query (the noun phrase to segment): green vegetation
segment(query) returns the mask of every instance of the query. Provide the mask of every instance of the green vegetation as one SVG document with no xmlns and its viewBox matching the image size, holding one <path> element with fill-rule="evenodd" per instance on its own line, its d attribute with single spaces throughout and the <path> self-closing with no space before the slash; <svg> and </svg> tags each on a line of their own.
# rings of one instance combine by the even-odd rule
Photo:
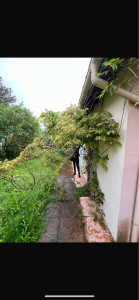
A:
<svg viewBox="0 0 139 300">
<path fill-rule="evenodd" d="M 12 96 L 12 92 L 11 88 L 8 88 L 4 86 L 2 77 L 0 77 L 0 104 L 4 104 L 7 108 L 8 107 L 12 104 L 16 102 L 16 97 L 14 96 Z"/>
<path fill-rule="evenodd" d="M 28 161 L 27 164 L 30 168 L 33 173 L 35 177 L 36 183 L 33 189 L 20 191 L 13 187 L 10 182 L 7 182 L 3 180 L 0 180 L 0 242 L 37 242 L 39 235 L 42 233 L 45 220 L 44 216 L 46 205 L 53 200 L 53 192 L 55 185 L 55 180 L 62 168 L 66 160 L 64 160 L 60 151 L 52 153 L 53 158 L 53 162 L 48 159 L 44 156 L 38 158 L 33 160 Z M 23 166 L 17 166 L 14 171 L 14 176 L 19 183 L 20 183 L 23 177 L 22 187 L 26 186 L 26 182 L 32 181 L 31 176 Z M 54 162 L 54 157 L 57 157 L 60 163 Z"/>
<path fill-rule="evenodd" d="M 121 144 L 116 140 L 120 137 L 118 133 L 119 125 L 112 117 L 111 113 L 107 112 L 107 111 L 91 113 L 88 116 L 88 109 L 82 109 L 76 105 L 72 105 L 64 111 L 60 116 L 55 115 L 55 120 L 54 124 L 52 128 L 49 127 L 49 136 L 56 148 L 64 149 L 62 150 L 68 152 L 66 153 L 71 153 L 73 146 L 81 146 L 85 145 L 90 152 L 88 156 L 93 152 L 93 158 L 96 164 L 98 161 L 106 171 L 107 170 L 106 163 L 108 159 L 108 155 L 102 156 L 99 151 L 99 146 L 100 142 L 105 144 L 109 146 L 114 145 L 120 146 Z M 48 111 L 47 111 L 40 116 L 40 120 L 44 126 L 48 120 L 50 115 Z M 54 114 L 52 118 L 54 119 Z M 47 125 L 46 131 L 48 127 Z"/>
<path fill-rule="evenodd" d="M 70 105 L 63 113 L 45 110 L 40 116 L 37 121 L 32 113 L 22 105 L 14 105 L 16 98 L 11 95 L 11 89 L 4 88 L 0 77 L 0 242 L 37 242 L 39 237 L 42 232 L 45 219 L 44 215 L 48 204 L 54 199 L 54 194 L 56 178 L 60 173 L 68 158 L 74 146 L 83 147 L 85 152 L 84 158 L 86 161 L 86 171 L 88 184 L 84 187 L 75 189 L 75 198 L 82 196 L 90 196 L 99 206 L 103 204 L 104 194 L 100 191 L 96 170 L 96 165 L 100 164 L 106 172 L 107 168 L 108 155 L 104 155 L 105 151 L 111 147 L 122 145 L 118 142 L 119 134 L 119 125 L 108 111 L 101 111 L 89 113 L 87 108 L 83 109 L 75 105 Z M 125 69 L 134 74 L 134 72 L 131 67 L 135 60 L 131 58 L 129 62 L 125 63 L 123 59 L 117 58 L 104 63 L 106 74 L 110 75 L 107 86 L 98 97 L 100 102 L 106 92 L 110 91 L 111 96 L 113 93 L 113 84 L 117 84 L 118 87 L 130 82 L 133 76 L 126 80 L 123 78 L 122 82 L 118 82 L 119 78 L 115 78 L 115 74 L 119 75 L 121 70 Z M 61 187 L 57 194 L 58 196 L 57 201 L 65 201 L 64 187 Z M 98 206 L 98 213 L 102 216 L 104 215 L 103 211 Z M 41 122 L 45 128 L 43 132 L 40 128 L 39 122 Z M 100 143 L 105 150 L 100 154 Z M 103 75 L 103 73 L 99 73 L 98 77 Z"/>
<path fill-rule="evenodd" d="M 100 153 L 100 143 L 106 146 L 110 147 L 114 145 L 120 147 L 121 143 L 117 141 L 120 136 L 118 132 L 119 130 L 119 125 L 112 117 L 111 113 L 105 111 L 92 113 L 88 114 L 88 109 L 83 109 L 76 105 L 72 105 L 59 115 L 47 111 L 40 115 L 40 120 L 45 127 L 46 125 L 46 130 L 49 134 L 49 137 L 55 147 L 61 149 L 67 153 L 67 155 L 70 155 L 74 146 L 84 147 L 86 154 L 83 156 L 86 161 L 86 167 L 87 179 L 88 185 L 83 188 L 76 188 L 75 197 L 86 196 L 90 196 L 99 206 L 103 204 L 104 196 L 99 187 L 97 176 L 95 168 L 97 163 L 101 165 L 106 172 L 107 168 L 108 155 L 104 155 Z M 48 121 L 49 119 L 52 126 L 48 126 Z"/>
<path fill-rule="evenodd" d="M 63 202 L 68 201 L 67 196 L 66 198 L 66 193 L 64 187 L 64 183 L 60 186 L 56 186 L 54 196 L 54 201 L 57 202 Z"/>
<path fill-rule="evenodd" d="M 35 137 L 40 135 L 41 131 L 40 127 L 37 121 L 30 111 L 24 107 L 22 106 L 15 105 L 8 107 L 2 104 L 0 104 L 0 142 L 2 139 L 2 146 L 0 146 L 0 159 L 3 160 L 6 158 L 8 159 L 12 159 L 18 156 L 23 149 L 30 143 L 34 140 Z"/>
<path fill-rule="evenodd" d="M 87 183 L 85 186 L 81 187 L 76 187 L 75 190 L 74 195 L 77 200 L 79 197 L 83 197 L 88 196 L 88 198 L 91 194 L 89 189 L 89 185 Z"/>
<path fill-rule="evenodd" d="M 132 58 L 125 58 L 127 59 L 121 58 L 113 58 L 103 63 L 104 69 L 104 71 L 97 74 L 97 76 L 101 78 L 101 76 L 106 75 L 107 75 L 108 79 L 107 77 L 108 84 L 106 86 L 98 96 L 99 100 L 103 99 L 105 93 L 109 91 L 112 96 L 114 91 L 113 87 L 114 83 L 117 87 L 117 89 L 121 87 L 125 87 L 126 84 L 130 85 L 131 81 L 136 78 L 138 78 L 138 77 L 135 72 L 139 67 L 139 59 L 134 57 Z M 136 93 L 137 97 L 137 101 L 139 99 L 138 95 L 138 91 Z M 139 101 L 134 104 L 135 106 L 139 104 Z"/>
</svg>

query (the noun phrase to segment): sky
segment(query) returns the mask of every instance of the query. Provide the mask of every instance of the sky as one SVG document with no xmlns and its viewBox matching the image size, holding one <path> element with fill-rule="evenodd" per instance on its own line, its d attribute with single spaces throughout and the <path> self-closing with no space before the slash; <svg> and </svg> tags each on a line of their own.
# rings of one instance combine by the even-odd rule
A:
<svg viewBox="0 0 139 300">
<path fill-rule="evenodd" d="M 45 111 L 45 109 L 56 111 L 63 111 L 72 104 L 78 104 L 82 89 L 88 69 L 89 63 L 91 58 L 88 57 L 84 58 L 45 58 L 0 58 L 0 77 L 2 77 L 4 85 L 12 90 L 12 96 L 16 96 L 17 100 L 15 104 L 19 104 L 23 101 L 25 107 L 30 109 L 34 116 L 38 118 L 41 113 Z"/>
</svg>

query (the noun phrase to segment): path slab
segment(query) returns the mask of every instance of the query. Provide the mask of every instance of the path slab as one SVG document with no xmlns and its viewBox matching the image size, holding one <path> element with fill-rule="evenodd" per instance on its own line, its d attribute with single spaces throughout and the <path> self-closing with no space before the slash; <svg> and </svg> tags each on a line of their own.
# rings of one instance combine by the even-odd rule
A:
<svg viewBox="0 0 139 300">
<path fill-rule="evenodd" d="M 58 235 L 59 221 L 61 220 L 57 217 L 53 218 L 51 218 L 48 223 L 46 232 L 40 237 L 39 242 L 44 242 L 42 243 L 46 242 L 44 243 L 48 242 L 52 242 L 50 243 L 57 242 L 58 240 Z"/>
<path fill-rule="evenodd" d="M 75 218 L 74 216 L 69 218 L 65 217 L 61 218 L 59 234 L 59 242 L 84 242 L 84 235 L 81 229 L 80 224 L 80 223 L 77 217 Z"/>
<path fill-rule="evenodd" d="M 55 190 L 54 194 L 55 202 L 50 203 L 48 208 L 46 212 L 46 216 L 48 219 L 48 221 L 45 232 L 40 237 L 38 242 L 42 243 L 67 242 L 65 243 L 78 242 L 86 242 L 84 231 L 78 211 L 82 209 L 81 208 L 79 203 L 74 197 L 75 185 L 73 175 L 73 170 L 71 161 L 70 160 L 63 173 L 57 178 L 57 185 L 58 189 Z M 59 187 L 64 188 L 65 193 L 66 201 L 58 201 Z"/>
<path fill-rule="evenodd" d="M 57 202 L 52 202 L 46 212 L 46 216 L 48 219 L 48 223 L 45 230 L 44 234 L 40 237 L 39 242 L 47 243 L 53 243 L 58 242 L 62 243 L 83 242 L 90 242 L 94 243 L 107 242 L 112 242 L 112 238 L 110 232 L 105 225 L 105 229 L 100 225 L 98 221 L 95 217 L 90 214 L 90 210 L 96 213 L 96 204 L 93 200 L 88 197 L 80 197 L 80 203 L 74 197 L 75 186 L 80 187 L 85 185 L 86 181 L 83 174 L 81 172 L 81 179 L 77 175 L 73 176 L 73 170 L 72 163 L 73 162 L 69 161 L 67 166 L 61 175 L 57 179 L 57 187 L 65 188 L 64 189 L 67 201 Z M 59 195 L 58 194 L 58 190 L 55 190 L 55 196 Z M 92 204 L 93 207 L 88 205 Z M 80 221 L 82 217 L 82 222 Z M 54 198 L 57 199 L 57 197 Z"/>
</svg>

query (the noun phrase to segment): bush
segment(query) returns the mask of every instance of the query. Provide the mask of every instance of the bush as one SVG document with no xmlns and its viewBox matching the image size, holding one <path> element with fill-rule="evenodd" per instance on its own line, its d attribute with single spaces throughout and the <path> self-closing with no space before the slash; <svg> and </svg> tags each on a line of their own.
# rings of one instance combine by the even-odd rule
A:
<svg viewBox="0 0 139 300">
<path fill-rule="evenodd" d="M 0 160 L 4 161 L 5 157 L 6 159 L 5 154 L 2 147 L 0 145 Z"/>
</svg>

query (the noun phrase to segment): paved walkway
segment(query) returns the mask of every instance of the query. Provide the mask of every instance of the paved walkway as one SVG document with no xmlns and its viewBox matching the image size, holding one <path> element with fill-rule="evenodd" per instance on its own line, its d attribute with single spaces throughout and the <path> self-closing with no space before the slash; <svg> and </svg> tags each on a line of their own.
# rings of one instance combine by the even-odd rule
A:
<svg viewBox="0 0 139 300">
<path fill-rule="evenodd" d="M 105 223 L 104 221 L 103 223 L 105 226 L 102 227 L 99 222 L 100 215 L 97 211 L 97 206 L 95 202 L 88 197 L 80 197 L 78 201 L 74 198 L 74 194 L 75 186 L 80 187 L 86 184 L 85 178 L 81 172 L 81 179 L 77 175 L 73 176 L 73 170 L 72 163 L 73 162 L 69 161 L 67 166 L 64 171 L 57 179 L 57 187 L 55 191 L 54 196 L 55 201 L 52 202 L 46 212 L 46 216 L 49 222 L 46 225 L 46 229 L 37 242 L 51 243 L 56 242 L 112 242 L 112 237 Z M 92 214 L 89 212 L 92 211 Z"/>
<path fill-rule="evenodd" d="M 75 185 L 74 181 L 72 164 L 70 160 L 67 166 L 62 174 L 57 179 L 57 188 L 55 191 L 55 202 L 52 202 L 46 212 L 46 215 L 48 219 L 48 223 L 46 226 L 46 231 L 41 236 L 38 241 L 39 242 L 47 243 L 52 242 L 50 243 L 57 242 L 86 242 L 84 231 L 84 227 L 82 222 L 82 218 L 81 207 L 79 201 L 75 199 L 73 194 L 75 189 Z M 58 201 L 59 197 L 61 197 L 61 201 Z M 62 202 L 62 196 L 64 198 Z"/>
</svg>

